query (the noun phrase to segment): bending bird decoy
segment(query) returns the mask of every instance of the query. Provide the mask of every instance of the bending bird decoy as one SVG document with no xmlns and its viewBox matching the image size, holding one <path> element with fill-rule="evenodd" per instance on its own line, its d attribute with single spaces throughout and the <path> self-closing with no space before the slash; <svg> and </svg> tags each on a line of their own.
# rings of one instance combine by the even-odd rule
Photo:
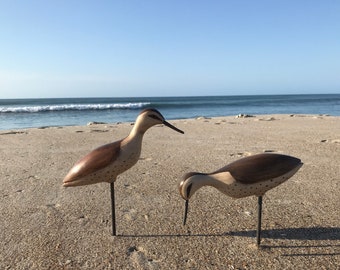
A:
<svg viewBox="0 0 340 270">
<path fill-rule="evenodd" d="M 303 164 L 300 159 L 290 156 L 280 154 L 268 153 L 263 153 L 239 159 L 212 173 L 207 174 L 203 173 L 193 172 L 186 174 L 183 179 L 179 184 L 179 191 L 185 202 L 185 210 L 183 224 L 185 225 L 187 217 L 189 200 L 194 193 L 200 188 L 204 186 L 213 186 L 224 194 L 234 198 L 241 198 L 253 195 L 258 196 L 258 216 L 257 239 L 257 245 L 260 245 L 261 224 L 262 210 L 262 196 L 269 190 L 279 185 L 287 180 L 295 174 Z"/>
<path fill-rule="evenodd" d="M 97 148 L 76 162 L 64 179 L 63 184 L 64 187 L 70 187 L 94 184 L 100 182 L 106 182 L 110 183 L 111 191 L 112 225 L 112 234 L 116 236 L 115 213 L 114 190 L 114 182 L 119 175 L 130 168 L 137 163 L 141 153 L 142 141 L 144 133 L 151 127 L 158 124 L 163 124 L 178 132 L 183 134 L 184 132 L 167 122 L 159 111 L 155 109 L 146 109 L 141 111 L 136 120 L 136 122 L 129 135 L 125 138 L 121 140 L 101 146 Z"/>
</svg>

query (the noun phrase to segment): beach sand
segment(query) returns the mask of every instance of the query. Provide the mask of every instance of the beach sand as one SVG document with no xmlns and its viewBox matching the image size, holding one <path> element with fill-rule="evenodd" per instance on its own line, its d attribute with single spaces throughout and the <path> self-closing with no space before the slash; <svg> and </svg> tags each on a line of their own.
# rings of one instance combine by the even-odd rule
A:
<svg viewBox="0 0 340 270">
<path fill-rule="evenodd" d="M 309 115 L 259 115 L 246 118 L 224 117 L 169 121 L 184 131 L 184 136 L 166 127 L 157 126 L 148 130 L 144 137 L 142 153 L 139 162 L 128 171 L 120 175 L 116 182 L 116 199 L 117 237 L 111 236 L 111 216 L 109 183 L 105 183 L 73 188 L 62 188 L 63 178 L 76 161 L 91 150 L 101 145 L 125 137 L 131 129 L 131 123 L 92 125 L 88 126 L 39 128 L 10 131 L 0 131 L 1 174 L 0 209 L 0 269 L 340 269 L 340 117 Z M 257 223 L 257 198 L 253 196 L 236 200 L 228 197 L 211 187 L 202 188 L 192 197 L 186 227 L 182 226 L 184 201 L 179 195 L 177 185 L 184 173 L 192 171 L 211 172 L 239 158 L 265 151 L 288 154 L 300 158 L 305 164 L 291 179 L 274 189 L 267 192 L 263 199 L 262 248 L 257 249 L 255 235 Z"/>
</svg>

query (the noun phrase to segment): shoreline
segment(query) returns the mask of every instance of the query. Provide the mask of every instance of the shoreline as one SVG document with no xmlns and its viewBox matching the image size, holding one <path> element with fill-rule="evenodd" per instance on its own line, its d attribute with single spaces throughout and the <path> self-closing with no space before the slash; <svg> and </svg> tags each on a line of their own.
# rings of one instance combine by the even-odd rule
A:
<svg viewBox="0 0 340 270">
<path fill-rule="evenodd" d="M 237 114 L 239 115 L 211 116 L 213 117 L 207 116 L 203 116 L 205 115 L 195 117 L 187 118 L 165 119 L 168 121 L 179 121 L 194 120 L 205 119 L 232 118 L 252 118 L 256 119 L 256 117 L 263 117 L 270 116 L 268 117 L 277 116 L 302 117 L 340 117 L 340 116 L 328 114 L 253 114 L 255 115 L 249 114 Z M 135 121 L 131 121 L 105 122 L 91 121 L 84 125 L 54 125 L 48 126 L 48 125 L 32 127 L 15 128 L 9 129 L 0 129 L 0 134 L 3 132 L 13 131 L 13 132 L 17 131 L 33 129 L 44 129 L 53 128 L 76 127 L 82 127 L 94 125 L 110 125 L 129 124 L 133 124 Z"/>
<path fill-rule="evenodd" d="M 168 120 L 175 126 L 183 130 L 185 134 L 179 134 L 161 125 L 152 127 L 144 136 L 141 158 L 136 165 L 118 177 L 116 184 L 116 199 L 117 237 L 111 237 L 111 217 L 109 185 L 105 183 L 73 188 L 62 188 L 62 179 L 77 160 L 94 148 L 127 136 L 134 122 L 112 123 L 84 126 L 67 126 L 13 130 L 0 130 L 0 152 L 3 157 L 1 161 L 0 224 L 0 269 L 7 269 L 213 269 L 336 269 L 340 267 L 340 251 L 339 204 L 340 116 L 310 115 L 269 114 L 242 118 L 231 116 Z M 256 197 L 250 197 L 234 200 L 210 187 L 198 191 L 192 198 L 186 227 L 182 226 L 184 201 L 179 194 L 177 186 L 183 175 L 189 171 L 210 172 L 242 157 L 261 152 L 283 153 L 300 158 L 304 164 L 297 174 L 286 182 L 270 191 L 263 196 L 262 249 L 257 249 L 255 243 L 256 219 Z"/>
</svg>

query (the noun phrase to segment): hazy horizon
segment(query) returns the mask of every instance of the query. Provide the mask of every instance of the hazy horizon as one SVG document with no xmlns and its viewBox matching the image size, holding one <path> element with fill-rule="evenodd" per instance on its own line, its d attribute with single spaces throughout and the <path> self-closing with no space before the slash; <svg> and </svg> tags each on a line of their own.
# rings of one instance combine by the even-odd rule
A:
<svg viewBox="0 0 340 270">
<path fill-rule="evenodd" d="M 15 100 L 40 99 L 103 99 L 107 98 L 110 99 L 114 98 L 121 99 L 133 99 L 156 98 L 181 98 L 208 97 L 226 97 L 231 96 L 229 97 L 256 96 L 289 96 L 318 95 L 340 95 L 340 91 L 339 93 L 306 93 L 298 94 L 300 93 L 292 94 L 282 94 L 278 93 L 270 94 L 242 94 L 238 95 L 228 94 L 222 95 L 224 94 L 218 95 L 179 95 L 169 96 L 165 95 L 159 96 L 91 96 L 81 96 L 59 97 L 38 97 L 12 98 L 0 98 L 0 100 L 11 100 L 11 99 Z"/>
<path fill-rule="evenodd" d="M 229 94 L 231 95 L 195 95 L 197 96 L 189 95 L 184 95 L 168 96 L 162 95 L 164 96 L 105 96 L 97 96 L 89 97 L 91 96 L 85 97 L 87 96 L 79 97 L 76 96 L 72 97 L 45 97 L 37 98 L 39 97 L 29 98 L 31 97 L 23 98 L 0 98 L 0 100 L 37 100 L 42 99 L 40 100 L 55 99 L 66 99 L 64 100 L 71 99 L 112 99 L 116 98 L 120 100 L 127 99 L 145 99 L 152 98 L 150 99 L 173 98 L 195 98 L 195 97 L 199 98 L 206 97 L 210 98 L 217 97 L 259 97 L 264 96 L 262 97 L 275 96 L 273 97 L 282 96 L 306 96 L 329 95 L 340 95 L 340 93 L 304 93 L 300 94 L 253 94 L 235 95 Z"/>
</svg>

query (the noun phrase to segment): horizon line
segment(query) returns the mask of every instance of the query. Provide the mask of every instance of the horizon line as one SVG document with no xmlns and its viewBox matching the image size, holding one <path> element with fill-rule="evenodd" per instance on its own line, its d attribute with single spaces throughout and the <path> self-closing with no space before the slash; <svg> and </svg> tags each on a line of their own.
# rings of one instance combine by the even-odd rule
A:
<svg viewBox="0 0 340 270">
<path fill-rule="evenodd" d="M 96 98 L 100 99 L 105 98 L 119 98 L 123 99 L 134 98 L 138 99 L 139 98 L 176 98 L 197 97 L 234 97 L 241 96 L 239 97 L 246 96 L 292 96 L 313 95 L 340 95 L 340 91 L 339 93 L 314 93 L 286 94 L 246 94 L 232 95 L 234 94 L 228 95 L 176 95 L 170 96 L 172 95 L 156 96 L 87 96 L 81 97 L 81 96 L 59 97 L 29 97 L 7 98 L 0 98 L 0 100 L 15 100 L 36 99 L 87 99 Z"/>
</svg>

